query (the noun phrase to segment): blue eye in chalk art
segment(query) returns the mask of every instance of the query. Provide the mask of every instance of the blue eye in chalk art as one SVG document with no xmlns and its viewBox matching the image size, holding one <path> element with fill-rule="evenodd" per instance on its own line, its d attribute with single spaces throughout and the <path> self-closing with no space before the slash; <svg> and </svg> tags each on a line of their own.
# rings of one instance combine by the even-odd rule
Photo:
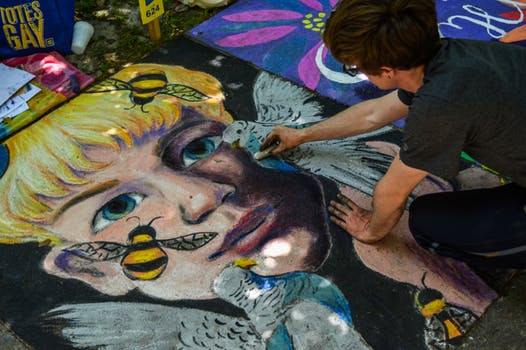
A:
<svg viewBox="0 0 526 350">
<path fill-rule="evenodd" d="M 136 193 L 124 193 L 112 199 L 102 206 L 97 212 L 92 223 L 93 232 L 96 233 L 109 226 L 114 222 L 123 218 L 134 210 L 142 201 L 146 197 L 144 194 Z"/>
<path fill-rule="evenodd" d="M 220 136 L 208 136 L 193 141 L 185 147 L 182 154 L 183 162 L 184 166 L 189 166 L 198 161 L 206 158 L 210 156 L 218 147 L 222 140 Z"/>
</svg>

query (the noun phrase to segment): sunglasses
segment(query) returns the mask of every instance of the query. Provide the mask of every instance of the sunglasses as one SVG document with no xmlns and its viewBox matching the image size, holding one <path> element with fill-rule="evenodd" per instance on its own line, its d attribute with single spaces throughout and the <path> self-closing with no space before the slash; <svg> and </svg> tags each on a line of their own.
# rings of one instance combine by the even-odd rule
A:
<svg viewBox="0 0 526 350">
<path fill-rule="evenodd" d="M 355 77 L 360 72 L 358 69 L 357 65 L 349 65 L 343 64 L 343 66 L 342 68 L 344 72 L 348 74 L 352 77 Z"/>
</svg>

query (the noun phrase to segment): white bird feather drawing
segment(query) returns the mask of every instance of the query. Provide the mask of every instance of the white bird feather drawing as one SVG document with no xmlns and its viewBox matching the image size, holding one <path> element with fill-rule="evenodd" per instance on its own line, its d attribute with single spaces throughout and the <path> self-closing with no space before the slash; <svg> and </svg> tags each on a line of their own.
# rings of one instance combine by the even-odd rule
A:
<svg viewBox="0 0 526 350">
<path fill-rule="evenodd" d="M 157 304 L 125 302 L 99 302 L 95 303 L 66 304 L 49 311 L 46 317 L 50 329 L 61 336 L 75 348 L 91 348 L 113 350 L 125 350 L 153 349 L 157 350 L 186 349 L 202 350 L 207 349 L 265 349 L 265 344 L 251 322 L 241 317 L 234 317 L 205 310 L 175 307 Z"/>
<path fill-rule="evenodd" d="M 372 137 L 394 131 L 392 126 L 387 126 L 373 132 L 348 138 L 306 143 L 292 150 L 283 152 L 283 159 L 291 162 L 303 169 L 312 173 L 329 178 L 341 184 L 349 186 L 359 190 L 366 194 L 371 195 L 375 185 L 386 172 L 393 158 L 391 155 L 381 153 L 366 144 L 366 140 Z M 223 141 L 231 143 L 238 141 L 240 146 L 244 147 L 254 155 L 259 150 L 259 146 L 268 134 L 276 125 L 281 124 L 286 126 L 300 128 L 323 120 L 323 106 L 313 98 L 313 94 L 307 90 L 283 79 L 261 71 L 254 85 L 253 96 L 257 119 L 253 121 L 235 121 L 229 125 L 223 134 Z M 268 160 L 264 159 L 260 164 L 271 166 Z"/>
<path fill-rule="evenodd" d="M 335 349 L 346 349 L 365 350 L 370 348 L 354 327 L 347 299 L 336 286 L 328 280 L 314 273 L 300 272 L 294 272 L 276 276 L 261 276 L 247 269 L 229 266 L 216 278 L 213 287 L 215 292 L 223 299 L 243 309 L 262 337 L 275 345 L 276 349 L 283 349 L 286 344 L 276 344 L 279 331 L 285 332 L 294 350 Z"/>
<path fill-rule="evenodd" d="M 237 317 L 200 309 L 144 303 L 122 302 L 107 302 L 68 304 L 50 310 L 45 316 L 49 329 L 60 335 L 75 348 L 99 348 L 111 350 L 168 349 L 262 349 L 271 350 L 292 349 L 296 350 L 343 349 L 370 350 L 370 348 L 353 326 L 347 301 L 336 286 L 322 277 L 315 274 L 299 272 L 275 276 L 260 276 L 246 269 L 229 264 L 215 280 L 213 288 L 220 298 L 245 311 L 247 317 Z"/>
</svg>

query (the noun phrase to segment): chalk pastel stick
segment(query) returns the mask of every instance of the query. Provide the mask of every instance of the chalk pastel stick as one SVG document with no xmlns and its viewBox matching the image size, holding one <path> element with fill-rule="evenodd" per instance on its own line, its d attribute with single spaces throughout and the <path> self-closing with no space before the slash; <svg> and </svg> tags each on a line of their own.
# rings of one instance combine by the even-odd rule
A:
<svg viewBox="0 0 526 350">
<path fill-rule="evenodd" d="M 261 160 L 271 155 L 271 152 L 279 145 L 276 143 L 272 144 L 270 146 L 263 150 L 255 153 L 253 157 L 257 160 Z"/>
</svg>

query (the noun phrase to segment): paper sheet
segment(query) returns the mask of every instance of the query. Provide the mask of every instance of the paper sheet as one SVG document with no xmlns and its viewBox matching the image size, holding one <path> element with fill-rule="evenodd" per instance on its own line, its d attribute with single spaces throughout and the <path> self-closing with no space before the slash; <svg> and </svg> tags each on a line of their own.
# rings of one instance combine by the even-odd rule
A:
<svg viewBox="0 0 526 350">
<path fill-rule="evenodd" d="M 0 81 L 0 105 L 2 105 L 20 89 L 35 77 L 34 75 L 27 72 L 23 70 L 9 67 L 2 63 L 0 63 L 0 75 L 2 78 Z"/>
<path fill-rule="evenodd" d="M 19 114 L 29 109 L 27 102 L 38 93 L 41 89 L 33 84 L 27 84 L 20 89 L 19 89 L 15 95 L 7 100 L 5 103 L 0 106 L 0 121 L 6 118 L 13 118 Z"/>
</svg>

